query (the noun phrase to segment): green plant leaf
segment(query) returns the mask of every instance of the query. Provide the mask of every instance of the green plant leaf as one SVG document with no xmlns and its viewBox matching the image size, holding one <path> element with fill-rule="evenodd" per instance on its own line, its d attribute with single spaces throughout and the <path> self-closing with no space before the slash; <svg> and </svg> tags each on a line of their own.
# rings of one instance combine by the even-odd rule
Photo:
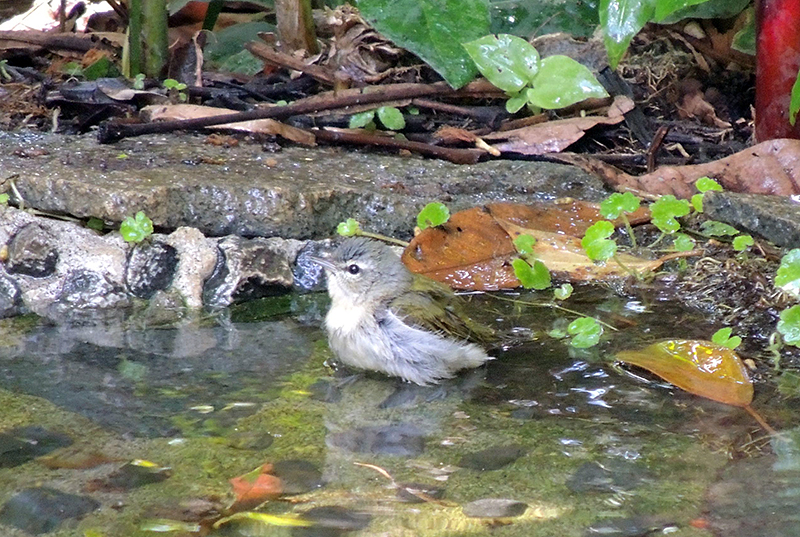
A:
<svg viewBox="0 0 800 537">
<path fill-rule="evenodd" d="M 405 120 L 401 111 L 395 107 L 382 106 L 377 109 L 377 115 L 382 124 L 388 129 L 396 131 L 404 129 L 406 124 Z"/>
<path fill-rule="evenodd" d="M 792 249 L 783 256 L 775 278 L 775 286 L 791 294 L 796 297 L 800 297 L 800 249 Z"/>
<path fill-rule="evenodd" d="M 532 236 L 528 234 L 520 234 L 514 239 L 513 243 L 515 247 L 519 253 L 524 255 L 528 255 L 533 253 L 533 248 L 537 240 Z"/>
<path fill-rule="evenodd" d="M 663 232 L 669 234 L 674 233 L 681 227 L 676 218 L 687 215 L 690 211 L 690 203 L 686 200 L 678 200 L 672 195 L 666 195 L 661 197 L 650 206 L 651 214 L 651 222 Z"/>
<path fill-rule="evenodd" d="M 756 54 L 756 36 L 755 9 L 748 7 L 746 15 L 745 22 L 741 29 L 735 33 L 731 43 L 731 48 L 739 52 L 753 56 Z"/>
<path fill-rule="evenodd" d="M 554 297 L 558 300 L 566 300 L 572 295 L 573 291 L 573 287 L 570 283 L 565 283 L 558 287 L 554 289 Z"/>
<path fill-rule="evenodd" d="M 461 87 L 475 77 L 477 68 L 461 44 L 489 34 L 490 22 L 488 0 L 358 0 L 357 5 L 362 15 L 373 28 L 390 39 L 397 45 L 417 55 L 446 80 L 454 88 Z"/>
<path fill-rule="evenodd" d="M 375 110 L 371 110 L 355 114 L 350 117 L 348 125 L 352 129 L 360 128 L 364 127 L 373 120 L 375 114 Z"/>
<path fill-rule="evenodd" d="M 682 233 L 676 233 L 673 237 L 673 245 L 676 251 L 685 252 L 694 249 L 695 243 L 694 239 L 687 235 Z"/>
<path fill-rule="evenodd" d="M 713 236 L 734 236 L 740 233 L 736 228 L 722 222 L 709 220 L 701 223 L 701 232 L 706 235 Z"/>
<path fill-rule="evenodd" d="M 708 0 L 701 2 L 696 2 L 692 1 L 687 7 L 680 9 L 657 21 L 662 24 L 671 24 L 686 19 L 725 19 L 730 18 L 738 14 L 748 6 L 751 2 L 750 0 Z M 655 0 L 660 3 L 663 0 Z"/>
<path fill-rule="evenodd" d="M 654 22 L 659 22 L 674 13 L 689 6 L 705 2 L 706 0 L 659 0 L 655 2 L 655 11 L 653 17 Z"/>
<path fill-rule="evenodd" d="M 108 77 L 112 78 L 120 76 L 121 74 L 110 58 L 106 56 L 102 56 L 95 62 L 83 69 L 82 73 L 87 80 L 94 81 L 99 78 Z"/>
<path fill-rule="evenodd" d="M 734 250 L 739 251 L 744 251 L 750 246 L 755 245 L 754 240 L 751 236 L 747 234 L 743 234 L 738 236 L 733 239 L 733 246 Z"/>
<path fill-rule="evenodd" d="M 614 225 L 608 221 L 603 220 L 597 222 L 588 228 L 581 242 L 581 244 L 589 258 L 595 261 L 604 261 L 616 254 L 617 247 L 616 242 L 607 238 L 615 232 Z"/>
<path fill-rule="evenodd" d="M 588 68 L 569 57 L 561 55 L 554 55 L 541 60 L 538 74 L 535 76 L 533 87 L 525 91 L 528 103 L 544 109 L 556 109 L 565 107 L 589 98 L 603 98 L 609 95 Z"/>
<path fill-rule="evenodd" d="M 495 86 L 509 93 L 517 93 L 524 87 L 532 82 L 539 68 L 539 52 L 525 40 L 508 34 L 501 34 L 496 36 L 488 35 L 462 45 L 476 65 L 481 74 Z"/>
<path fill-rule="evenodd" d="M 512 265 L 515 275 L 520 281 L 523 287 L 527 289 L 531 289 L 542 290 L 548 288 L 551 284 L 551 279 L 549 271 L 541 261 L 536 260 L 532 265 L 520 258 L 512 259 Z"/>
<path fill-rule="evenodd" d="M 783 310 L 780 314 L 780 319 L 777 324 L 777 330 L 783 337 L 785 343 L 795 346 L 800 346 L 800 305 L 795 305 L 790 308 Z"/>
<path fill-rule="evenodd" d="M 695 181 L 695 185 L 699 192 L 704 193 L 708 191 L 723 191 L 723 188 L 717 181 L 706 176 L 699 178 Z"/>
<path fill-rule="evenodd" d="M 621 214 L 634 212 L 640 207 L 640 199 L 630 192 L 623 193 L 614 193 L 601 202 L 600 207 L 600 214 L 605 218 L 612 220 L 618 218 Z"/>
<path fill-rule="evenodd" d="M 691 198 L 691 204 L 695 211 L 699 213 L 703 213 L 703 205 L 704 193 L 694 194 Z"/>
<path fill-rule="evenodd" d="M 789 121 L 792 126 L 794 126 L 796 122 L 797 116 L 798 111 L 800 111 L 800 70 L 797 75 L 796 79 L 792 87 L 791 94 L 789 112 Z"/>
<path fill-rule="evenodd" d="M 417 219 L 417 225 L 421 230 L 430 227 L 434 227 L 443 224 L 449 220 L 450 214 L 449 210 L 445 205 L 440 202 L 430 202 L 419 212 Z"/>
<path fill-rule="evenodd" d="M 1 194 L 0 195 L 0 205 L 7 205 L 9 200 L 9 194 L 5 193 Z"/>
<path fill-rule="evenodd" d="M 600 0 L 599 9 L 600 26 L 603 32 L 605 45 L 612 70 L 616 69 L 617 65 L 629 46 L 631 40 L 652 17 L 654 13 L 656 0 Z"/>
<path fill-rule="evenodd" d="M 359 222 L 352 218 L 348 218 L 347 220 L 338 224 L 337 228 L 337 232 L 339 235 L 347 237 L 352 236 L 359 234 L 361 230 L 360 227 Z"/>
<path fill-rule="evenodd" d="M 712 343 L 726 347 L 732 350 L 737 348 L 741 343 L 742 339 L 738 336 L 731 337 L 732 332 L 732 328 L 727 327 L 717 330 L 712 336 Z"/>
<path fill-rule="evenodd" d="M 527 104 L 527 98 L 525 92 L 521 92 L 510 97 L 506 102 L 506 108 L 507 112 L 513 114 L 517 112 L 524 106 Z"/>
<path fill-rule="evenodd" d="M 99 218 L 95 217 L 90 217 L 86 223 L 86 227 L 98 231 L 103 231 L 105 225 L 103 220 Z"/>
<path fill-rule="evenodd" d="M 573 336 L 570 343 L 573 347 L 580 348 L 590 348 L 598 343 L 603 332 L 603 328 L 594 318 L 588 317 L 581 317 L 571 322 L 566 331 Z"/>
<path fill-rule="evenodd" d="M 144 212 L 140 211 L 133 217 L 128 217 L 120 224 L 120 232 L 123 238 L 126 242 L 139 243 L 153 233 L 153 225 L 152 220 L 147 217 Z"/>
<path fill-rule="evenodd" d="M 208 32 L 207 44 L 204 49 L 204 65 L 229 72 L 254 75 L 263 69 L 263 61 L 257 58 L 244 48 L 244 44 L 250 41 L 258 40 L 258 33 L 268 33 L 276 31 L 275 25 L 262 21 L 255 21 L 235 24 L 214 32 Z"/>
</svg>

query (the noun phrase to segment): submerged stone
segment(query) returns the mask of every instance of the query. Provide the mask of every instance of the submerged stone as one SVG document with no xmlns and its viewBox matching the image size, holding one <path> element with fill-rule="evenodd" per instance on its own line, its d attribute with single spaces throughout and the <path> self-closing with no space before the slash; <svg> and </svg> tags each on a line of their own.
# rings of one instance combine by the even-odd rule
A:
<svg viewBox="0 0 800 537">
<path fill-rule="evenodd" d="M 273 474 L 281 479 L 283 494 L 291 495 L 307 493 L 323 486 L 322 474 L 318 467 L 309 461 L 301 460 L 286 460 L 273 463 Z"/>
<path fill-rule="evenodd" d="M 653 517 L 634 517 L 632 518 L 611 518 L 598 521 L 591 525 L 584 533 L 585 537 L 644 537 L 659 532 L 666 535 L 670 530 L 677 531 L 676 524 L 667 522 L 654 520 Z"/>
<path fill-rule="evenodd" d="M 607 492 L 612 493 L 623 491 L 633 490 L 650 478 L 649 474 L 645 468 L 638 464 L 613 460 L 601 462 L 588 462 L 579 467 L 573 475 L 566 482 L 567 487 L 574 492 L 582 493 L 587 492 Z"/>
<path fill-rule="evenodd" d="M 337 506 L 324 506 L 313 508 L 302 514 L 302 518 L 314 523 L 314 526 L 302 528 L 294 528 L 292 534 L 299 537 L 315 537 L 340 535 L 345 532 L 356 531 L 366 528 L 370 523 L 372 518 L 370 514 Z"/>
<path fill-rule="evenodd" d="M 485 471 L 490 471 L 499 469 L 513 462 L 527 453 L 527 451 L 523 446 L 515 445 L 496 446 L 483 450 L 463 455 L 458 463 L 459 467 Z"/>
<path fill-rule="evenodd" d="M 39 426 L 28 426 L 10 430 L 0 434 L 0 468 L 14 467 L 51 452 L 59 448 L 71 445 L 73 441 L 69 436 L 51 431 Z"/>
<path fill-rule="evenodd" d="M 79 518 L 98 508 L 100 503 L 89 497 L 64 493 L 54 489 L 43 487 L 36 487 L 23 490 L 10 498 L 0 511 L 0 523 L 15 527 L 34 535 L 50 532 L 57 528 L 63 521 L 75 518 Z"/>
<path fill-rule="evenodd" d="M 383 455 L 414 457 L 424 453 L 425 441 L 424 433 L 418 428 L 411 424 L 391 425 L 358 428 L 331 435 L 328 440 L 330 444 L 354 453 L 369 453 Z"/>
<path fill-rule="evenodd" d="M 397 491 L 397 497 L 400 501 L 408 503 L 422 503 L 432 499 L 438 500 L 444 497 L 445 489 L 439 486 L 419 483 L 405 483 L 399 485 Z"/>
<path fill-rule="evenodd" d="M 462 511 L 464 515 L 469 517 L 490 518 L 500 518 L 521 516 L 530 507 L 525 503 L 510 499 L 498 499 L 491 498 L 487 499 L 482 499 L 471 502 L 463 506 Z"/>
</svg>

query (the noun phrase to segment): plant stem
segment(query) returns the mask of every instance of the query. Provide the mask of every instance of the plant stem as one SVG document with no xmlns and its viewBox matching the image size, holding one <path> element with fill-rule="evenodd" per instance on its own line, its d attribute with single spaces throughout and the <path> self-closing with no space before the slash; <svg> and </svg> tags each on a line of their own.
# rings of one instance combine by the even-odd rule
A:
<svg viewBox="0 0 800 537">
<path fill-rule="evenodd" d="M 623 213 L 620 215 L 624 223 L 626 230 L 629 235 L 631 243 L 632 248 L 637 248 L 637 244 L 635 236 L 631 225 L 629 220 L 626 215 Z"/>
<path fill-rule="evenodd" d="M 613 331 L 618 331 L 617 328 L 603 321 L 596 317 L 589 316 L 575 310 L 569 309 L 552 302 L 532 302 L 516 299 L 507 298 L 502 296 L 490 294 L 493 298 L 519 304 L 537 307 L 546 307 L 562 311 L 580 317 L 589 317 L 594 319 L 598 323 L 608 328 Z"/>
<path fill-rule="evenodd" d="M 359 230 L 356 235 L 379 240 L 404 247 L 405 249 L 409 244 L 408 242 L 398 239 L 380 234 Z"/>
</svg>

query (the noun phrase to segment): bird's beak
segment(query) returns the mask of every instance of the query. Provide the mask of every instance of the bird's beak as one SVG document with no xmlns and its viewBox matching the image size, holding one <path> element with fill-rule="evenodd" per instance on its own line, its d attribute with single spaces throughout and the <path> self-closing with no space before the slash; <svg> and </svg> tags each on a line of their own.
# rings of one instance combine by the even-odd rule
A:
<svg viewBox="0 0 800 537">
<path fill-rule="evenodd" d="M 336 269 L 335 265 L 328 259 L 310 255 L 306 257 L 308 259 L 324 268 L 332 271 Z"/>
</svg>

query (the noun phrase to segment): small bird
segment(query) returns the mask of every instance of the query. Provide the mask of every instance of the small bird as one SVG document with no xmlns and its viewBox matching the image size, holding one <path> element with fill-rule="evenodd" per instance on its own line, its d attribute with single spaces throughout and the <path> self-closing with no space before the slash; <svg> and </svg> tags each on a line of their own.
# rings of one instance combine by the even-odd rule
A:
<svg viewBox="0 0 800 537">
<path fill-rule="evenodd" d="M 347 238 L 327 258 L 313 257 L 313 261 L 324 267 L 328 280 L 328 290 L 332 303 L 325 322 L 330 347 L 342 363 L 353 367 L 381 372 L 421 385 L 428 385 L 453 376 L 460 369 L 477 367 L 491 359 L 481 347 L 465 340 L 484 342 L 493 339 L 493 330 L 471 319 L 463 310 L 463 301 L 446 286 L 423 276 L 412 274 L 388 246 L 380 242 L 360 237 Z"/>
</svg>

